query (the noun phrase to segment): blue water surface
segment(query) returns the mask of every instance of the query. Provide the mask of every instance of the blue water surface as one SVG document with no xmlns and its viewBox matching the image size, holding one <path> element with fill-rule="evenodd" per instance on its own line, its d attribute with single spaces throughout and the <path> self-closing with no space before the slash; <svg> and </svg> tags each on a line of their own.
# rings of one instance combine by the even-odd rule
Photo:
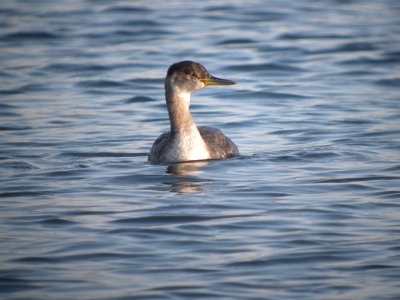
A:
<svg viewBox="0 0 400 300">
<path fill-rule="evenodd" d="M 1 0 L 0 8 L 0 299 L 396 299 L 400 298 L 400 5 L 397 0 L 251 1 L 187 1 Z M 191 109 L 197 124 L 218 127 L 240 147 L 241 155 L 227 160 L 168 165 L 147 163 L 147 154 L 155 138 L 170 128 L 164 101 L 163 81 L 169 64 L 187 59 L 202 63 L 213 75 L 237 81 L 236 86 L 207 88 L 194 94 Z"/>
</svg>

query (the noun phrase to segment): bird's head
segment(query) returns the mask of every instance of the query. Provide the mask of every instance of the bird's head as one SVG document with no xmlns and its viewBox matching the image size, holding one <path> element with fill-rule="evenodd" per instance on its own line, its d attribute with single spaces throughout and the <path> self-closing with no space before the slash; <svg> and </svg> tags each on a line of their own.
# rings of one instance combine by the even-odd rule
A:
<svg viewBox="0 0 400 300">
<path fill-rule="evenodd" d="M 183 61 L 174 64 L 169 67 L 165 81 L 165 86 L 172 89 L 176 89 L 183 92 L 190 93 L 194 91 L 194 90 L 198 90 L 211 85 L 230 85 L 237 84 L 233 81 L 215 77 L 209 74 L 206 68 L 200 64 L 190 61 Z"/>
</svg>

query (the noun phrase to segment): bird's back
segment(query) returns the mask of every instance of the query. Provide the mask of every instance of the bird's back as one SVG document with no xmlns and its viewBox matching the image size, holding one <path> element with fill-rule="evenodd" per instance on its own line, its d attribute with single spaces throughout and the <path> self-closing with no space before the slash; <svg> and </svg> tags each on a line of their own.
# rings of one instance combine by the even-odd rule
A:
<svg viewBox="0 0 400 300">
<path fill-rule="evenodd" d="M 171 141 L 170 136 L 170 132 L 165 132 L 157 138 L 154 142 L 150 151 L 148 155 L 148 160 L 152 162 L 167 162 L 168 160 L 168 156 L 167 158 L 169 148 L 168 143 Z"/>
<path fill-rule="evenodd" d="M 216 128 L 205 126 L 199 126 L 198 129 L 209 150 L 211 160 L 212 159 L 220 159 L 229 157 L 234 155 L 239 154 L 238 147 L 227 137 L 222 133 L 222 131 Z"/>
</svg>

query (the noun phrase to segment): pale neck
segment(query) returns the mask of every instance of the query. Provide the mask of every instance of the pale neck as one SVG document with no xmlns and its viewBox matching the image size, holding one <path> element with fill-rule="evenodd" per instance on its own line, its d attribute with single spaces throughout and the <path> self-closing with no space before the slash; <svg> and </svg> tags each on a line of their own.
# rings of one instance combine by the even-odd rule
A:
<svg viewBox="0 0 400 300">
<path fill-rule="evenodd" d="M 177 89 L 166 86 L 165 90 L 165 94 L 168 111 L 169 115 L 171 130 L 172 134 L 189 131 L 197 129 L 196 125 L 191 115 L 189 110 L 191 93 Z"/>
</svg>

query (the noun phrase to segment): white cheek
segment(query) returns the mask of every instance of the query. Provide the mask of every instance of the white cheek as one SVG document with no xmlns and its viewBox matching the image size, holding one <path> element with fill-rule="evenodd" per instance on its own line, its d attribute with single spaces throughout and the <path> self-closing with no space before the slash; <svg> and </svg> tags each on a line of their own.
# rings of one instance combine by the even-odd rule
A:
<svg viewBox="0 0 400 300">
<path fill-rule="evenodd" d="M 201 81 L 197 81 L 196 88 L 197 89 L 201 89 L 205 87 L 205 84 Z"/>
<path fill-rule="evenodd" d="M 197 90 L 202 88 L 204 85 L 201 81 L 197 81 L 195 82 L 191 80 L 184 83 L 184 85 L 185 89 L 189 91 Z"/>
<path fill-rule="evenodd" d="M 179 93 L 183 93 L 185 91 L 190 92 L 201 89 L 205 87 L 205 85 L 202 81 L 198 80 L 194 81 L 188 76 L 187 75 L 184 79 L 183 77 L 173 73 L 169 79 L 169 83 L 172 89 L 177 92 Z"/>
</svg>

